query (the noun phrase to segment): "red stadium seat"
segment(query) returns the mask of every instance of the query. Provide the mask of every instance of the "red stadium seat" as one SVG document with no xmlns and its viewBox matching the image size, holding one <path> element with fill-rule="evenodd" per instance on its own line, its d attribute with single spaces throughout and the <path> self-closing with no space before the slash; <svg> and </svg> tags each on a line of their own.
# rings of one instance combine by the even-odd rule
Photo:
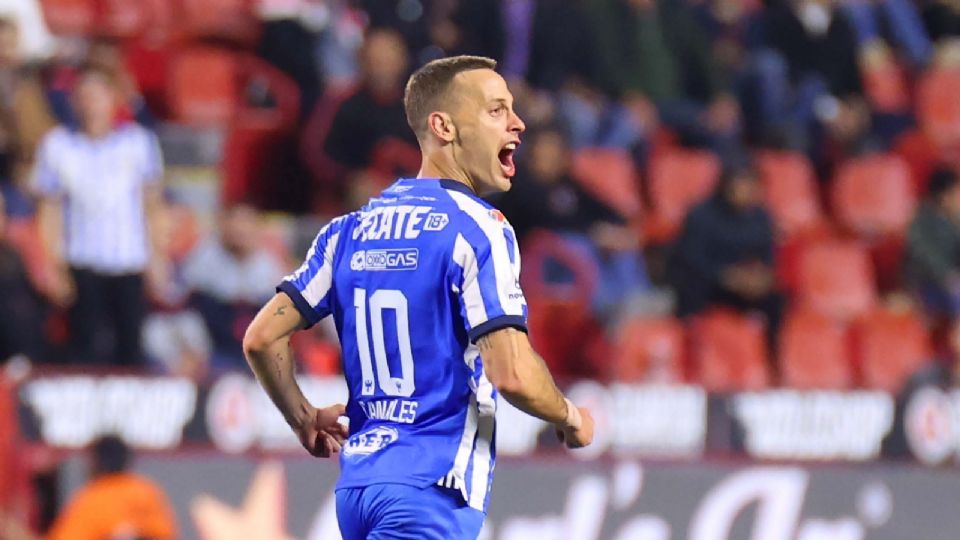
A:
<svg viewBox="0 0 960 540">
<path fill-rule="evenodd" d="M 239 89 L 237 57 L 231 53 L 214 47 L 196 46 L 181 51 L 173 61 L 169 80 L 168 96 L 171 111 L 175 119 L 184 123 L 199 125 L 222 125 L 232 118 L 237 108 Z"/>
<path fill-rule="evenodd" d="M 628 219 L 640 216 L 642 208 L 637 170 L 629 153 L 621 149 L 599 148 L 586 148 L 576 152 L 572 161 L 573 176 L 585 190 Z"/>
<path fill-rule="evenodd" d="M 591 363 L 590 347 L 593 343 L 596 333 L 596 327 L 590 313 L 589 305 L 574 299 L 543 297 L 528 294 L 529 315 L 528 320 L 528 330 L 531 342 L 534 348 L 542 357 L 556 378 L 569 381 L 579 378 L 602 378 L 610 367 Z"/>
<path fill-rule="evenodd" d="M 173 56 L 173 52 L 165 41 L 144 38 L 129 41 L 123 46 L 124 62 L 130 73 L 134 78 L 141 94 L 151 112 L 162 118 L 170 116 L 167 92 L 171 71 L 170 67 Z"/>
<path fill-rule="evenodd" d="M 154 0 L 99 0 L 100 11 L 97 23 L 98 30 L 105 34 L 118 37 L 131 37 L 141 34 L 150 24 L 159 25 L 160 21 L 154 20 L 153 16 Z"/>
<path fill-rule="evenodd" d="M 691 329 L 692 351 L 699 382 L 707 391 L 725 393 L 741 391 L 755 391 L 764 389 L 769 385 L 770 379 L 767 361 L 764 326 L 762 322 L 730 311 L 714 311 L 694 319 Z"/>
<path fill-rule="evenodd" d="M 837 234 L 831 221 L 825 218 L 809 229 L 799 231 L 791 236 L 781 239 L 775 247 L 775 260 L 777 278 L 780 285 L 787 291 L 794 292 L 799 289 L 801 259 L 805 248 L 813 243 L 835 239 Z"/>
<path fill-rule="evenodd" d="M 779 366 L 783 385 L 789 387 L 802 390 L 825 389 L 839 390 L 851 388 L 853 379 L 845 324 L 820 313 L 800 309 L 789 314 L 780 333 L 779 340 Z"/>
<path fill-rule="evenodd" d="M 766 205 L 771 214 L 780 233 L 787 237 L 799 232 L 811 229 L 822 221 L 822 215 L 813 168 L 809 161 L 802 153 L 767 151 L 759 154 L 757 158 L 757 165 L 764 187 Z"/>
<path fill-rule="evenodd" d="M 41 8 L 46 24 L 50 31 L 56 34 L 75 35 L 89 35 L 93 30 L 96 23 L 96 0 L 41 0 Z"/>
<path fill-rule="evenodd" d="M 180 0 L 183 19 L 180 27 L 181 31 L 187 38 L 199 37 L 209 37 L 224 38 L 244 44 L 255 44 L 259 31 L 259 24 L 253 9 L 254 0 Z"/>
<path fill-rule="evenodd" d="M 947 148 L 960 144 L 960 100 L 957 93 L 960 86 L 960 67 L 950 68 L 934 69 L 923 76 L 918 84 L 917 107 L 917 115 L 920 125 L 938 147 Z"/>
<path fill-rule="evenodd" d="M 236 63 L 238 70 L 237 79 L 239 84 L 254 80 L 268 91 L 277 106 L 266 108 L 249 106 L 244 103 L 239 103 L 230 123 L 230 130 L 223 151 L 223 200 L 233 202 L 244 200 L 255 203 L 262 208 L 284 208 L 289 203 L 298 204 L 303 201 L 289 201 L 297 195 L 291 195 L 289 179 L 298 173 L 291 163 L 295 163 L 298 146 L 294 129 L 298 118 L 300 97 L 296 84 L 276 68 L 257 58 L 250 56 L 240 56 Z"/>
<path fill-rule="evenodd" d="M 647 223 L 647 233 L 653 241 L 669 241 L 677 234 L 689 209 L 709 196 L 717 183 L 720 171 L 720 162 L 716 155 L 706 151 L 672 148 L 654 153 L 649 168 L 649 192 L 651 200 L 652 214 Z"/>
<path fill-rule="evenodd" d="M 798 281 L 798 299 L 801 306 L 844 321 L 868 311 L 876 302 L 876 296 L 874 271 L 867 251 L 863 245 L 854 241 L 828 240 L 811 243 L 803 248 L 800 258 Z"/>
<path fill-rule="evenodd" d="M 867 388 L 883 390 L 893 393 L 899 392 L 908 378 L 931 359 L 931 346 L 928 331 L 917 315 L 911 311 L 896 312 L 884 309 L 877 309 L 867 314 L 857 321 L 858 357 L 863 386 Z"/>
<path fill-rule="evenodd" d="M 871 236 L 875 235 L 902 234 L 912 219 L 916 204 L 913 182 L 907 164 L 896 155 L 884 154 L 853 159 L 842 165 L 834 180 L 832 196 L 836 217 L 843 226 L 857 234 Z"/>
<path fill-rule="evenodd" d="M 901 135 L 896 141 L 892 151 L 902 158 L 910 169 L 912 179 L 914 183 L 914 192 L 921 196 L 927 194 L 927 184 L 930 175 L 936 168 L 940 159 L 938 150 L 926 132 L 916 128 Z"/>
<path fill-rule="evenodd" d="M 619 328 L 615 339 L 612 371 L 611 375 L 613 380 L 627 382 L 643 382 L 678 383 L 684 381 L 684 364 L 685 352 L 684 327 L 678 320 L 671 318 L 649 318 L 637 317 L 624 322 Z"/>
<path fill-rule="evenodd" d="M 551 368 L 563 376 L 600 371 L 585 365 L 584 358 L 589 344 L 587 335 L 591 330 L 592 324 L 590 302 L 599 279 L 595 265 L 584 257 L 560 236 L 549 231 L 533 231 L 526 239 L 521 282 L 529 307 L 528 327 L 532 343 Z M 543 274 L 544 264 L 548 258 L 556 260 L 573 274 L 573 282 L 568 284 L 555 284 L 547 282 Z"/>
</svg>

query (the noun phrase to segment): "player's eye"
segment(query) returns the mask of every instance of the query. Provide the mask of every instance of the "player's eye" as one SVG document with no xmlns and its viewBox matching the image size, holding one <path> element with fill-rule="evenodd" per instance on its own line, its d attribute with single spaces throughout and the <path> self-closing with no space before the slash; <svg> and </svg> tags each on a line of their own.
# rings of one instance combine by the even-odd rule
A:
<svg viewBox="0 0 960 540">
<path fill-rule="evenodd" d="M 491 114 L 495 116 L 499 116 L 499 115 L 503 114 L 506 109 L 505 105 L 501 105 L 491 110 Z"/>
</svg>

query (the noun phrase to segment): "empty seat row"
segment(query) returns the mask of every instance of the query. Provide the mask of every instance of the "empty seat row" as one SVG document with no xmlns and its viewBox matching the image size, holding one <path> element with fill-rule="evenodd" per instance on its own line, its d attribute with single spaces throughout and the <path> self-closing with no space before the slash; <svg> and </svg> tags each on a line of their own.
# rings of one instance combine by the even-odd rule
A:
<svg viewBox="0 0 960 540">
<path fill-rule="evenodd" d="M 714 154 L 706 151 L 677 148 L 660 149 L 650 160 L 647 187 L 648 204 L 644 204 L 642 181 L 626 151 L 590 148 L 578 151 L 573 158 L 573 174 L 584 188 L 628 218 L 639 219 L 643 222 L 645 237 L 655 243 L 668 242 L 676 236 L 689 209 L 709 196 L 716 186 L 720 172 L 720 162 Z M 917 203 L 917 194 L 910 168 L 898 155 L 879 154 L 850 159 L 839 168 L 831 185 L 833 213 L 841 230 L 866 238 L 901 235 L 909 224 Z M 757 169 L 764 186 L 765 202 L 781 235 L 787 237 L 821 225 L 825 220 L 813 168 L 806 157 L 799 153 L 764 151 L 756 156 Z"/>
<path fill-rule="evenodd" d="M 240 43 L 254 43 L 259 30 L 252 0 L 41 0 L 40 5 L 48 28 L 55 34 L 70 35 L 108 35 L 127 38 L 148 34 L 154 37 L 177 39 L 187 39 L 195 37 L 217 37 L 228 38 Z"/>
<path fill-rule="evenodd" d="M 921 319 L 912 312 L 875 309 L 848 324 L 816 312 L 801 308 L 789 313 L 778 337 L 776 367 L 780 379 L 773 377 L 773 363 L 769 360 L 762 321 L 729 311 L 714 311 L 695 318 L 687 325 L 674 318 L 634 318 L 624 323 L 616 336 L 610 376 L 618 380 L 640 382 L 694 382 L 713 392 L 757 391 L 778 385 L 804 390 L 839 390 L 863 388 L 897 393 L 910 376 L 931 360 L 931 348 L 927 331 Z"/>
</svg>

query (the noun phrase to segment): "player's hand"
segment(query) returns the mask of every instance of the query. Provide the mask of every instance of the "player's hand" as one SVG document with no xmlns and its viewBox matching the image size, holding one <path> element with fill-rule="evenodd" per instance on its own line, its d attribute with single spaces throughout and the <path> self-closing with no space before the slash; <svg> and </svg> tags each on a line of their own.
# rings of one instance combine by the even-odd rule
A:
<svg viewBox="0 0 960 540">
<path fill-rule="evenodd" d="M 348 428 L 339 422 L 339 418 L 345 415 L 345 407 L 342 403 L 325 408 L 313 409 L 310 416 L 314 422 L 306 422 L 301 426 L 293 428 L 301 443 L 312 456 L 325 458 L 339 452 L 343 443 L 349 435 Z"/>
<path fill-rule="evenodd" d="M 581 448 L 591 444 L 594 434 L 594 421 L 590 412 L 586 407 L 576 407 L 579 414 L 579 421 L 574 425 L 569 425 L 557 428 L 556 432 L 559 440 L 568 448 Z"/>
</svg>

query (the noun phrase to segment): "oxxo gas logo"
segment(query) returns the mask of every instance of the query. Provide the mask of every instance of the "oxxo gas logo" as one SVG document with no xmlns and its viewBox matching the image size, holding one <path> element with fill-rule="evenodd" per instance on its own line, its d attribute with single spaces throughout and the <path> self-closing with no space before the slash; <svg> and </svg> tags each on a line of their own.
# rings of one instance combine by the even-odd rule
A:
<svg viewBox="0 0 960 540">
<path fill-rule="evenodd" d="M 391 271 L 416 270 L 418 266 L 419 252 L 417 248 L 361 250 L 354 253 L 351 258 L 350 267 L 352 271 Z"/>
</svg>

